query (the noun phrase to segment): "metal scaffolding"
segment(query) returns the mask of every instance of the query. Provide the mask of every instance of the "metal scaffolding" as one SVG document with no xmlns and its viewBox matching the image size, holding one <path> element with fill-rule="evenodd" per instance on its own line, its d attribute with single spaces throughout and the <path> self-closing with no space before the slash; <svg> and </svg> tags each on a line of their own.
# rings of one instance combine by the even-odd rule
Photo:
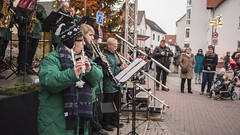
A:
<svg viewBox="0 0 240 135">
<path fill-rule="evenodd" d="M 124 36 L 125 40 L 126 40 L 131 43 L 135 46 L 137 46 L 137 27 L 138 11 L 138 0 L 126 0 L 125 7 L 125 34 Z M 128 46 L 125 42 L 124 49 L 124 57 L 127 58 L 128 48 Z M 135 60 L 136 56 L 136 52 L 137 51 L 133 50 L 133 57 Z"/>
</svg>

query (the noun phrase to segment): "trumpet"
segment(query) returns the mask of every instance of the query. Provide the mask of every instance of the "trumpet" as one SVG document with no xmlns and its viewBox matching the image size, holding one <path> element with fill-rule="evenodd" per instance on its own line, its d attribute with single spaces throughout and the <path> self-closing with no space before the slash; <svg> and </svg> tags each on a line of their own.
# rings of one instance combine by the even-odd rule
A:
<svg viewBox="0 0 240 135">
<path fill-rule="evenodd" d="M 103 55 L 98 47 L 91 41 L 91 43 L 98 56 L 99 56 L 102 62 L 104 62 L 103 57 L 102 59 L 102 55 Z M 107 70 L 113 80 L 115 84 L 118 84 L 118 82 L 114 75 L 113 74 L 111 70 L 111 68 L 107 63 Z"/>
</svg>

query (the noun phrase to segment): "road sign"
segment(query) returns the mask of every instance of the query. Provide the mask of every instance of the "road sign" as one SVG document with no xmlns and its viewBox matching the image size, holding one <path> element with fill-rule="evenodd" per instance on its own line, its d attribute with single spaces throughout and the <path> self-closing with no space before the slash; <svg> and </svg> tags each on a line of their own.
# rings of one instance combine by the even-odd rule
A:
<svg viewBox="0 0 240 135">
<path fill-rule="evenodd" d="M 217 38 L 218 37 L 218 33 L 217 32 L 213 32 L 212 35 L 213 38 Z"/>
<path fill-rule="evenodd" d="M 97 16 L 96 19 L 97 17 L 96 21 L 98 24 L 103 25 L 103 16 L 104 14 L 100 12 L 97 12 Z"/>
<path fill-rule="evenodd" d="M 212 40 L 213 44 L 214 45 L 218 45 L 218 38 L 213 38 L 213 42 Z"/>
</svg>

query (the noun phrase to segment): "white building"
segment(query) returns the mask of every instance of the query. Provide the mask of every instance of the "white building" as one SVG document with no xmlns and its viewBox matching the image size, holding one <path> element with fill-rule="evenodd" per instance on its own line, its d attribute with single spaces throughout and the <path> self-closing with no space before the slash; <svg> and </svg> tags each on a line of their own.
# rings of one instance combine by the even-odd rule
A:
<svg viewBox="0 0 240 135">
<path fill-rule="evenodd" d="M 157 45 L 158 47 L 160 43 L 160 40 L 165 39 L 165 36 L 166 32 L 161 29 L 156 23 L 148 19 L 146 19 L 145 11 L 138 11 L 138 21 L 137 32 L 138 42 L 137 42 L 139 46 L 144 48 L 145 47 L 149 47 L 154 49 Z"/>
<path fill-rule="evenodd" d="M 186 16 L 182 18 L 177 21 L 177 32 L 176 30 L 177 38 L 177 44 L 182 48 L 190 46 L 195 54 L 199 48 L 203 48 L 205 54 L 207 50 L 207 46 L 212 44 L 212 34 L 214 31 L 214 27 L 210 25 L 210 21 L 215 18 L 219 15 L 222 15 L 222 21 L 223 26 L 221 28 L 217 28 L 218 35 L 218 42 L 216 46 L 215 53 L 219 54 L 219 58 L 223 57 L 228 50 L 232 53 L 237 49 L 235 48 L 240 47 L 240 0 L 187 0 L 187 8 L 186 6 L 187 11 Z"/>
<path fill-rule="evenodd" d="M 165 37 L 166 32 L 159 27 L 156 23 L 148 19 L 146 19 L 147 28 L 146 33 L 147 36 L 150 36 L 150 38 L 146 40 L 145 44 L 146 46 L 154 49 L 157 46 L 159 46 L 161 40 L 166 38 Z"/>
</svg>

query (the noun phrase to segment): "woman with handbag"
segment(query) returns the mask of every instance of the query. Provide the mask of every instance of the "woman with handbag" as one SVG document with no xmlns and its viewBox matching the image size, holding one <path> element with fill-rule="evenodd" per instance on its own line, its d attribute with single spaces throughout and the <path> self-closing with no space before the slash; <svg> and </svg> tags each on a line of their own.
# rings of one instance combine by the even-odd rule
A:
<svg viewBox="0 0 240 135">
<path fill-rule="evenodd" d="M 181 79 L 182 77 L 181 84 L 181 93 L 184 93 L 184 85 L 187 78 L 188 86 L 188 93 L 191 93 L 192 95 L 191 86 L 191 81 L 193 78 L 193 70 L 195 66 L 195 58 L 193 53 L 191 53 L 191 48 L 189 47 L 187 47 L 185 51 L 185 53 L 182 53 L 179 61 L 180 63 L 181 70 L 180 77 Z"/>
</svg>

